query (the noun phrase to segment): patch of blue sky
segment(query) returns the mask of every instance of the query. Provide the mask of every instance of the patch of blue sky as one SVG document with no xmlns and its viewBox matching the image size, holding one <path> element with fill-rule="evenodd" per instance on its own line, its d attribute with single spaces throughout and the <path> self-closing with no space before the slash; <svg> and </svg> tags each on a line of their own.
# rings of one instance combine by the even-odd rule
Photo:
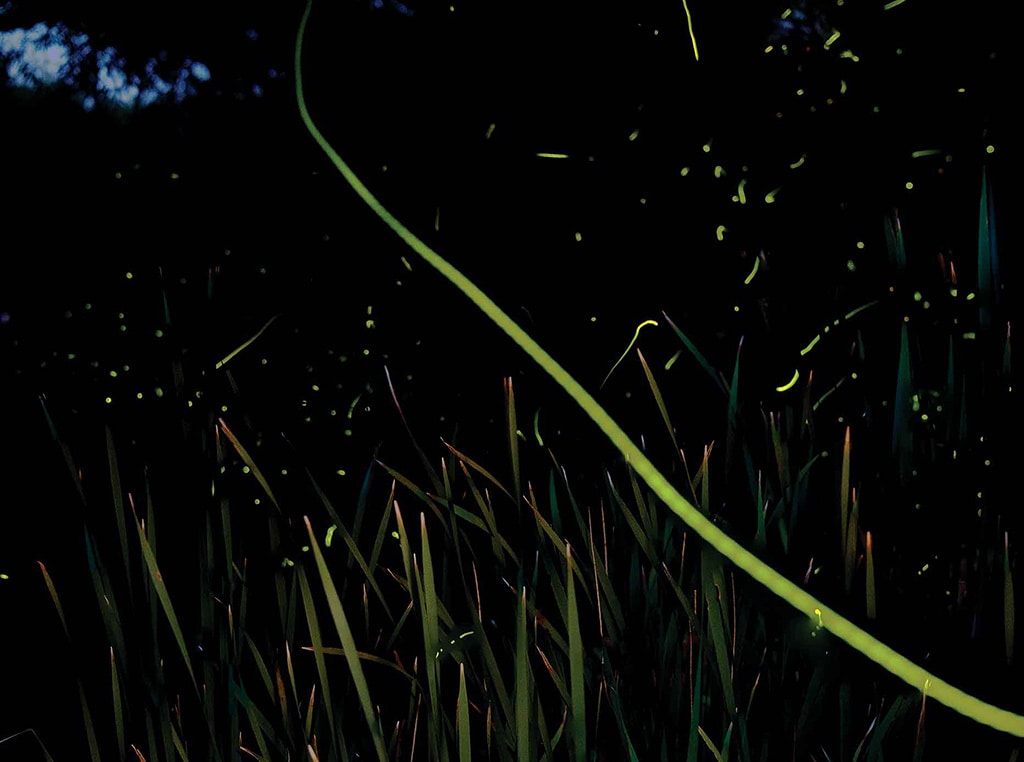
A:
<svg viewBox="0 0 1024 762">
<path fill-rule="evenodd" d="M 124 60 L 113 47 L 93 49 L 87 34 L 72 32 L 62 23 L 50 25 L 40 22 L 29 28 L 0 30 L 0 62 L 7 71 L 8 86 L 31 90 L 62 85 L 76 90 L 76 99 L 86 111 L 91 111 L 102 101 L 116 108 L 143 108 L 168 99 L 180 103 L 197 92 L 196 84 L 209 81 L 212 77 L 209 67 L 204 63 L 187 59 L 168 76 L 158 73 L 158 58 L 149 58 L 141 74 L 129 71 Z M 95 72 L 95 79 L 82 77 L 83 70 Z M 166 52 L 160 52 L 159 59 L 166 59 Z"/>
</svg>

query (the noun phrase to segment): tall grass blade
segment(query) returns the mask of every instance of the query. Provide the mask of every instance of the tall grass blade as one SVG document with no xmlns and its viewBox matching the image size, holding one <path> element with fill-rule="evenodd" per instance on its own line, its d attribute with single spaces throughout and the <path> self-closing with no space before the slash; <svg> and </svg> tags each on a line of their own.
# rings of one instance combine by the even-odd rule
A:
<svg viewBox="0 0 1024 762">
<path fill-rule="evenodd" d="M 457 716 L 457 738 L 460 762 L 471 762 L 472 757 L 471 752 L 470 724 L 469 719 L 469 706 L 466 683 L 465 670 L 465 663 L 460 663 L 459 692 L 456 712 Z"/>
<path fill-rule="evenodd" d="M 425 667 L 427 673 L 428 691 L 428 698 L 430 702 L 430 734 L 432 751 L 437 762 L 444 762 L 448 759 L 447 742 L 443 730 L 440 690 L 440 663 L 436 656 L 440 642 L 439 635 L 439 609 L 435 583 L 434 569 L 426 525 L 425 515 L 421 512 L 420 517 L 422 562 L 423 570 L 419 587 L 419 605 L 424 639 Z"/>
<path fill-rule="evenodd" d="M 194 672 L 186 643 L 167 589 L 157 563 L 154 553 L 136 516 L 133 522 L 136 528 L 142 551 L 143 558 L 149 573 L 148 579 L 151 587 L 159 601 L 172 632 L 180 654 L 197 695 L 201 698 L 201 692 Z"/>
<path fill-rule="evenodd" d="M 845 543 L 846 551 L 844 562 L 844 571 L 845 589 L 847 593 L 851 591 L 856 558 L 856 553 L 859 524 L 859 502 L 857 498 L 856 490 L 854 490 L 852 503 Z"/>
<path fill-rule="evenodd" d="M 112 700 L 115 738 L 118 745 L 119 759 L 125 759 L 125 726 L 123 712 L 124 698 L 113 647 L 110 647 L 110 654 Z"/>
<path fill-rule="evenodd" d="M 118 536 L 125 573 L 125 581 L 132 579 L 127 529 L 127 525 L 117 459 L 111 430 L 108 424 L 105 428 L 105 435 L 114 510 Z M 132 586 L 128 585 L 129 600 L 132 596 Z"/>
<path fill-rule="evenodd" d="M 991 197 L 992 193 L 990 180 L 987 173 L 987 169 L 983 167 L 979 211 L 978 252 L 978 295 L 979 323 L 982 329 L 991 328 L 993 321 L 994 310 L 1000 299 L 1001 286 L 999 261 L 995 229 L 995 218 Z"/>
<path fill-rule="evenodd" d="M 885 238 L 889 256 L 890 264 L 896 272 L 902 272 L 906 269 L 907 259 L 902 230 L 897 210 L 893 208 L 887 218 L 885 225 Z"/>
<path fill-rule="evenodd" d="M 585 762 L 587 749 L 586 726 L 586 701 L 584 683 L 584 670 L 583 649 L 576 598 L 571 547 L 566 543 L 566 554 L 567 627 L 568 633 L 570 672 L 570 721 L 573 758 L 578 762 Z"/>
<path fill-rule="evenodd" d="M 674 427 L 671 421 L 663 396 L 646 360 L 638 348 L 637 353 L 649 385 L 673 446 L 673 452 L 677 455 L 681 455 L 681 449 L 677 440 Z"/>
<path fill-rule="evenodd" d="M 911 400 L 913 394 L 912 383 L 909 339 L 907 326 L 904 322 L 901 326 L 901 339 L 894 401 L 892 448 L 893 455 L 898 465 L 900 482 L 904 484 L 910 473 L 913 444 L 911 418 L 912 413 Z"/>
<path fill-rule="evenodd" d="M 1006 660 L 1008 665 L 1012 665 L 1014 660 L 1015 630 L 1015 608 L 1013 579 L 1009 561 L 1008 540 L 1008 532 L 1004 532 L 1004 562 L 1003 566 L 1004 576 L 1003 602 L 1004 606 L 1004 629 Z"/>
<path fill-rule="evenodd" d="M 387 762 L 387 754 L 381 729 L 375 715 L 366 678 L 361 666 L 352 632 L 321 550 L 314 534 L 308 516 L 303 516 L 318 571 L 325 591 L 334 626 L 341 640 L 345 656 L 366 722 L 370 732 L 379 762 Z"/>
<path fill-rule="evenodd" d="M 223 420 L 223 418 L 218 418 L 219 429 L 223 433 L 255 477 L 276 510 L 280 513 L 280 506 L 268 482 L 262 472 L 246 449 Z"/>
<path fill-rule="evenodd" d="M 713 367 L 695 345 L 672 321 L 667 314 L 663 312 L 665 319 L 690 353 L 699 364 L 711 378 L 715 384 L 723 394 L 728 395 L 729 391 L 720 373 L 716 370 Z"/>
<path fill-rule="evenodd" d="M 532 714 L 531 707 L 532 690 L 531 683 L 531 672 L 528 657 L 526 588 L 522 588 L 517 614 L 514 667 L 515 671 L 515 691 L 514 695 L 517 762 L 532 762 L 533 752 L 531 741 L 533 737 L 530 718 Z"/>
<path fill-rule="evenodd" d="M 87 698 L 80 679 L 76 679 L 86 735 L 92 762 L 101 762 L 95 731 Z M 72 642 L 61 603 L 52 580 L 45 566 L 41 561 L 37 561 L 45 581 L 46 586 L 56 610 L 69 645 Z"/>
<path fill-rule="evenodd" d="M 866 616 L 868 620 L 873 620 L 877 618 L 876 588 L 873 549 L 872 533 L 868 530 L 865 536 L 866 552 Z"/>
<path fill-rule="evenodd" d="M 737 710 L 732 683 L 731 668 L 729 662 L 729 640 L 726 633 L 725 601 L 723 594 L 725 582 L 721 556 L 711 548 L 703 547 L 701 551 L 701 580 L 708 617 L 707 622 L 711 637 L 711 643 L 721 682 L 726 705 L 725 709 L 729 716 L 734 717 Z"/>
<path fill-rule="evenodd" d="M 845 430 L 845 436 L 842 454 L 840 488 L 840 555 L 845 567 L 847 555 L 847 536 L 849 521 L 850 477 L 851 442 L 851 430 L 848 425 Z M 850 586 L 850 580 L 844 577 L 847 592 Z"/>
<path fill-rule="evenodd" d="M 326 666 L 324 646 L 319 621 L 308 580 L 303 567 L 299 566 L 296 571 L 296 577 L 298 582 L 306 616 L 317 673 L 324 701 L 325 709 L 329 714 L 334 706 L 330 681 Z M 336 722 L 328 722 L 333 750 L 338 747 Z M 312 715 L 312 707 L 309 714 Z M 307 730 L 307 739 L 309 734 Z"/>
<path fill-rule="evenodd" d="M 519 446 L 519 439 L 520 433 L 518 428 L 512 378 L 507 376 L 504 381 L 506 418 L 510 460 L 512 470 L 513 492 L 514 500 L 518 503 L 522 497 Z"/>
</svg>

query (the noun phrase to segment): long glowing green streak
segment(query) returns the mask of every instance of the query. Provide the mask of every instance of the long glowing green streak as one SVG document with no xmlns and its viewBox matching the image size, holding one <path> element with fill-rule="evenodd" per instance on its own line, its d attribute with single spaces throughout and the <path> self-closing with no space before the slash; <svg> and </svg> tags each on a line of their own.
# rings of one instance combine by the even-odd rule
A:
<svg viewBox="0 0 1024 762">
<path fill-rule="evenodd" d="M 467 296 L 493 323 L 501 329 L 544 369 L 580 406 L 620 451 L 632 467 L 668 507 L 715 549 L 756 580 L 808 617 L 810 621 L 829 630 L 836 636 L 913 687 L 960 713 L 994 729 L 1024 737 L 1024 717 L 981 701 L 931 674 L 859 628 L 768 566 L 717 528 L 677 492 L 595 399 L 539 345 L 470 280 L 411 232 L 380 203 L 331 146 L 312 121 L 305 103 L 301 66 L 303 40 L 313 1 L 308 0 L 298 31 L 295 54 L 296 92 L 300 115 L 312 136 L 357 194 L 407 245 Z"/>
</svg>

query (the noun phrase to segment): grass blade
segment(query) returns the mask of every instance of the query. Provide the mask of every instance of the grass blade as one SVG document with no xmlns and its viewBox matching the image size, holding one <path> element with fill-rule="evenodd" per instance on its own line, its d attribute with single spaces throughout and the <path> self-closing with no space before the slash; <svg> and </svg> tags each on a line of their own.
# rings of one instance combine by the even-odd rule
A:
<svg viewBox="0 0 1024 762">
<path fill-rule="evenodd" d="M 570 670 L 570 720 L 573 755 L 576 762 L 585 762 L 587 746 L 586 731 L 586 707 L 583 664 L 583 649 L 575 591 L 575 582 L 573 578 L 573 564 L 570 545 L 566 543 L 567 628 L 568 632 Z"/>
<path fill-rule="evenodd" d="M 280 512 L 279 504 L 265 477 L 252 458 L 246 449 L 227 425 L 222 418 L 218 418 L 219 430 L 222 431 L 254 476 L 277 511 Z"/>
<path fill-rule="evenodd" d="M 1009 562 L 1008 539 L 1008 532 L 1004 532 L 1004 563 L 1003 567 L 1004 573 L 1004 633 L 1007 664 L 1012 666 L 1014 659 L 1015 627 L 1015 609 L 1013 580 Z"/>
<path fill-rule="evenodd" d="M 529 762 L 533 759 L 531 745 L 531 676 L 528 658 L 526 590 L 524 586 L 521 592 L 517 615 L 515 650 L 515 696 L 514 700 L 516 742 L 517 762 Z"/>
<path fill-rule="evenodd" d="M 460 762 L 471 762 L 471 745 L 469 715 L 469 705 L 467 693 L 465 673 L 465 664 L 461 662 L 460 667 L 459 692 L 456 712 L 457 716 L 457 738 Z"/>
<path fill-rule="evenodd" d="M 136 516 L 133 522 L 136 528 L 146 566 L 149 572 L 149 582 L 159 601 L 169 624 L 187 671 L 197 695 L 200 699 L 202 695 L 192 667 L 188 649 L 167 589 L 156 561 L 155 555 Z"/>
<path fill-rule="evenodd" d="M 320 577 L 323 585 L 334 625 L 343 647 L 346 659 L 365 719 L 369 728 L 379 762 L 387 762 L 387 754 L 381 729 L 376 719 L 365 675 L 359 660 L 353 635 L 334 584 L 326 565 L 324 557 L 314 534 L 308 516 L 303 516 Z"/>
</svg>

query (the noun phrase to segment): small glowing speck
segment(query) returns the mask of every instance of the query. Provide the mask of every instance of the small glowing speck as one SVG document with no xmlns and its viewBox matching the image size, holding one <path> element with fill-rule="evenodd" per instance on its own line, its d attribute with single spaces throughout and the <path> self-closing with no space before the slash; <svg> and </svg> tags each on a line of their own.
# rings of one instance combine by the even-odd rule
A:
<svg viewBox="0 0 1024 762">
<path fill-rule="evenodd" d="M 142 400 L 144 395 L 143 394 L 142 392 L 138 392 L 136 395 L 136 397 L 138 400 Z"/>
<path fill-rule="evenodd" d="M 852 260 L 848 260 L 846 264 L 848 271 L 853 272 L 855 272 L 857 268 L 855 262 L 851 259 Z"/>
<path fill-rule="evenodd" d="M 111 370 L 110 372 L 109 370 L 109 376 L 112 378 L 117 378 L 119 373 L 115 370 Z"/>
<path fill-rule="evenodd" d="M 341 476 L 343 477 L 347 475 L 347 473 L 345 469 L 339 469 L 336 471 L 336 475 Z"/>
<path fill-rule="evenodd" d="M 865 249 L 865 243 L 862 241 L 857 241 L 855 245 L 858 250 L 862 250 Z"/>
<path fill-rule="evenodd" d="M 112 398 L 108 396 L 109 397 L 105 397 L 105 403 L 108 404 L 112 404 Z"/>
<path fill-rule="evenodd" d="M 690 171 L 690 167 L 682 167 L 680 171 L 680 176 L 684 177 L 688 175 Z"/>
<path fill-rule="evenodd" d="M 986 153 L 988 154 L 992 154 L 996 151 L 993 145 L 987 145 L 985 149 Z"/>
<path fill-rule="evenodd" d="M 127 278 L 126 279 L 130 280 L 133 279 L 134 276 L 132 272 L 127 272 L 125 276 Z"/>
<path fill-rule="evenodd" d="M 490 139 L 495 129 L 496 125 L 495 123 L 491 123 L 488 127 L 485 133 L 485 139 Z"/>
<path fill-rule="evenodd" d="M 718 241 L 723 241 L 724 235 L 727 231 L 727 228 L 723 225 L 719 225 L 716 230 L 716 237 Z"/>
<path fill-rule="evenodd" d="M 577 242 L 581 242 L 582 238 L 582 234 L 579 232 L 574 233 L 574 237 Z"/>
<path fill-rule="evenodd" d="M 245 475 L 246 474 L 250 473 L 250 468 L 246 465 L 242 466 L 242 471 Z"/>
<path fill-rule="evenodd" d="M 921 292 L 919 291 L 915 291 L 913 295 L 913 298 L 915 302 L 919 302 L 923 299 Z"/>
<path fill-rule="evenodd" d="M 628 137 L 629 142 L 630 141 L 635 141 L 639 134 L 639 129 L 634 129 Z"/>
<path fill-rule="evenodd" d="M 724 168 L 720 165 L 716 165 L 714 168 L 714 175 L 716 178 L 720 178 L 726 175 Z"/>
<path fill-rule="evenodd" d="M 908 190 L 912 190 L 914 186 L 913 182 L 908 180 L 905 184 L 905 188 Z"/>
</svg>

